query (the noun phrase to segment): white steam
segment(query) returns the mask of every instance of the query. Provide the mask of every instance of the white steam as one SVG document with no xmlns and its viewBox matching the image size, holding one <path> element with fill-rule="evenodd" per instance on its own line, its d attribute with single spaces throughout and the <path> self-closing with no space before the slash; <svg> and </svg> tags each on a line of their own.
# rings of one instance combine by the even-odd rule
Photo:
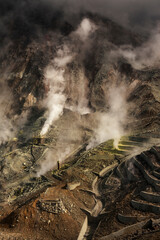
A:
<svg viewBox="0 0 160 240">
<path fill-rule="evenodd" d="M 12 121 L 9 119 L 4 115 L 3 114 L 2 110 L 0 113 L 0 120 L 1 118 L 0 123 L 0 145 L 4 143 L 14 137 L 14 133 L 13 128 Z"/>
<path fill-rule="evenodd" d="M 80 37 L 82 41 L 88 40 L 87 39 L 91 33 L 93 33 L 96 29 L 95 23 L 94 25 L 89 19 L 85 18 L 86 19 L 83 19 L 79 27 L 78 28 L 75 32 L 76 35 Z"/>
<path fill-rule="evenodd" d="M 77 111 L 82 115 L 90 113 L 90 110 L 88 106 L 88 80 L 85 75 L 83 69 L 80 72 L 79 80 L 78 93 L 78 100 Z"/>
<path fill-rule="evenodd" d="M 70 69 L 69 73 L 66 65 L 73 61 L 76 56 L 79 52 L 82 47 L 80 44 L 76 47 L 74 40 L 78 36 L 81 41 L 86 41 L 90 35 L 90 34 L 94 32 L 96 28 L 94 24 L 88 19 L 84 19 L 81 23 L 77 30 L 70 36 L 72 41 L 63 45 L 57 52 L 56 56 L 51 64 L 47 68 L 45 74 L 45 79 L 49 87 L 49 91 L 46 98 L 44 102 L 45 107 L 47 107 L 47 119 L 41 131 L 40 135 L 44 135 L 48 132 L 49 128 L 52 124 L 54 122 L 59 119 L 59 118 L 63 113 L 64 106 L 65 107 L 73 111 L 78 112 L 82 115 L 89 112 L 87 95 L 88 93 L 88 80 L 85 76 L 82 65 L 79 73 L 79 77 L 80 78 L 76 79 L 76 85 L 75 82 L 75 78 L 74 74 Z M 70 102 L 66 103 L 67 97 L 70 99 Z M 74 85 L 74 88 L 70 87 Z"/>
<path fill-rule="evenodd" d="M 88 146 L 87 145 L 87 149 L 94 147 L 99 144 L 110 139 L 114 139 L 114 147 L 116 148 L 118 147 L 118 143 L 120 139 L 124 134 L 125 133 L 124 128 L 126 122 L 127 112 L 126 92 L 126 88 L 124 86 L 122 87 L 111 87 L 108 92 L 108 96 L 109 106 L 110 108 L 108 112 L 104 113 L 97 113 L 98 126 L 95 130 L 95 133 Z"/>
<path fill-rule="evenodd" d="M 62 49 L 57 52 L 57 56 L 53 62 L 53 66 L 49 66 L 46 71 L 45 76 L 46 79 L 49 84 L 50 89 L 48 93 L 47 99 L 45 101 L 46 105 L 48 109 L 48 114 L 47 119 L 42 129 L 41 134 L 42 135 L 46 134 L 49 128 L 52 124 L 54 121 L 58 120 L 58 119 L 63 112 L 64 107 L 66 99 L 66 97 L 64 93 L 65 87 L 65 77 L 64 79 L 65 66 L 72 60 L 72 56 L 70 55 L 69 50 L 65 45 Z"/>
<path fill-rule="evenodd" d="M 88 95 L 89 91 L 88 86 L 88 80 L 86 76 L 85 75 L 84 70 L 82 66 L 78 65 L 76 70 L 74 74 L 71 74 L 67 77 L 69 77 L 68 82 L 68 93 L 70 100 L 67 104 L 66 102 L 65 108 L 69 109 L 74 112 L 78 112 L 81 116 L 82 115 L 90 113 L 90 110 L 88 106 Z M 76 69 L 76 66 L 75 67 Z"/>
<path fill-rule="evenodd" d="M 142 69 L 148 67 L 159 67 L 160 65 L 160 50 L 159 52 L 160 46 L 160 28 L 157 28 L 153 33 L 148 41 L 143 44 L 140 47 L 134 48 L 131 46 L 124 46 L 119 49 L 115 52 L 114 50 L 112 53 L 113 55 L 117 55 L 122 56 L 126 59 L 127 59 L 130 64 L 136 69 Z"/>
<path fill-rule="evenodd" d="M 1 75 L 0 80 L 1 93 L 0 98 L 0 145 L 4 143 L 14 137 L 13 124 L 12 120 L 8 116 L 11 111 L 11 105 L 13 102 L 13 97 L 11 92 L 8 87 L 6 83 L 6 79 L 8 78 L 8 72 L 7 74 L 6 72 Z"/>
<path fill-rule="evenodd" d="M 67 148 L 60 151 L 60 149 L 57 151 L 53 150 L 49 150 L 45 155 L 45 161 L 44 159 L 41 163 L 41 167 L 37 174 L 37 177 L 39 177 L 44 174 L 48 171 L 56 167 L 58 162 L 61 163 L 65 160 L 67 155 L 69 154 L 71 150 L 70 147 L 67 147 Z"/>
<path fill-rule="evenodd" d="M 7 81 L 12 75 L 11 76 L 12 70 L 12 66 L 13 62 L 11 63 L 9 67 L 5 68 L 4 73 L 2 68 L 0 75 L 0 86 L 1 90 L 0 99 L 0 145 L 4 144 L 8 141 L 13 140 L 14 137 L 16 137 L 16 134 L 20 128 L 22 128 L 27 121 L 27 120 L 29 113 L 29 109 L 27 109 L 27 104 L 31 104 L 31 94 L 29 94 L 27 100 L 26 98 L 26 103 L 28 100 L 28 103 L 24 105 L 23 111 L 19 114 L 15 114 L 14 109 L 15 108 L 14 103 L 14 97 L 12 91 L 12 89 L 8 87 Z"/>
</svg>

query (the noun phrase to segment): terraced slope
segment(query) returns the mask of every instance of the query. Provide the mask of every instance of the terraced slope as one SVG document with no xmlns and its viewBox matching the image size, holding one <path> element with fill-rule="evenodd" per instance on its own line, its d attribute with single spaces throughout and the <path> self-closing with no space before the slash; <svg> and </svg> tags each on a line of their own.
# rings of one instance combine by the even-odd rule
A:
<svg viewBox="0 0 160 240">
<path fill-rule="evenodd" d="M 157 230 L 158 226 L 156 227 L 153 225 L 149 227 L 143 227 L 151 218 L 153 222 L 160 217 L 160 179 L 159 175 L 160 169 L 160 148 L 154 145 L 150 150 L 142 152 L 134 157 L 126 160 L 116 166 L 111 167 L 105 174 L 97 179 L 98 183 L 98 193 L 97 198 L 101 200 L 102 206 L 98 214 L 96 229 L 93 224 L 94 233 L 89 232 L 85 239 L 124 239 L 129 237 L 132 239 L 136 233 L 136 237 L 140 236 L 144 233 L 153 232 Z M 90 219 L 90 229 L 92 226 L 92 222 Z M 125 228 L 126 225 L 130 225 L 131 227 Z"/>
</svg>

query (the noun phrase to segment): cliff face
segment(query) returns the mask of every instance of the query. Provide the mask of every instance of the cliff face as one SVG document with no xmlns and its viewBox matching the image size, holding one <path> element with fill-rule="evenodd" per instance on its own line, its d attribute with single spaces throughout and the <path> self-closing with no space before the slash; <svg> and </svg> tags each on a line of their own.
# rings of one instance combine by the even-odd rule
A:
<svg viewBox="0 0 160 240">
<path fill-rule="evenodd" d="M 149 138 L 159 137 L 160 86 L 159 82 L 160 72 L 158 64 L 154 65 L 154 58 L 152 63 L 144 65 L 143 55 L 137 55 L 142 51 L 145 59 L 145 45 L 147 40 L 107 19 L 88 14 L 75 24 L 53 21 L 53 28 L 49 27 L 35 37 L 21 36 L 20 31 L 14 36 L 12 42 L 8 44 L 1 55 L 0 69 L 2 94 L 0 98 L 0 109 L 1 122 L 0 134 L 1 144 L 0 148 L 1 154 L 1 228 L 9 234 L 20 233 L 20 237 L 24 236 L 20 229 L 25 217 L 32 219 L 36 226 L 35 231 L 26 219 L 24 225 L 25 230 L 24 239 L 28 234 L 28 239 L 43 239 L 45 231 L 49 231 L 48 239 L 65 239 L 76 239 L 85 215 L 79 210 L 86 205 L 89 208 L 93 208 L 94 202 L 92 197 L 86 192 L 82 194 L 77 190 L 72 193 L 65 189 L 67 183 L 79 181 L 84 189 L 91 188 L 94 177 L 93 171 L 97 172 L 115 161 L 121 161 L 124 157 L 121 151 L 113 148 L 112 141 L 106 144 L 107 140 L 114 139 L 114 146 L 118 148 L 118 142 L 123 135 L 134 135 Z M 73 224 L 72 235 L 66 226 L 68 237 L 64 238 L 65 232 L 60 223 L 62 219 L 65 225 L 67 220 Z M 57 161 L 61 164 L 66 160 L 67 164 L 62 166 L 62 171 L 51 174 L 51 170 L 57 168 Z M 41 218 L 44 218 L 48 225 L 43 233 L 38 229 L 42 227 Z M 55 233 L 51 231 L 50 222 L 59 222 L 59 227 L 54 225 Z M 56 198 L 62 198 L 65 203 L 64 209 Z M 57 204 L 60 204 L 60 214 L 55 216 Z M 44 205 L 42 200 L 47 201 L 52 200 L 57 201 L 54 206 L 46 201 Z M 7 229 L 11 225 L 16 225 L 15 229 Z M 40 219 L 36 220 L 36 214 L 41 214 Z M 53 216 L 48 220 L 49 212 Z M 7 219 L 12 216 L 12 223 Z M 87 151 L 87 150 L 94 147 L 98 148 Z M 148 42 L 148 48 L 152 49 Z M 45 213 L 41 212 L 45 207 Z M 72 210 L 70 204 L 74 205 Z M 15 23 L 10 27 L 15 27 Z"/>
<path fill-rule="evenodd" d="M 144 38 L 132 33 L 109 20 L 102 19 L 97 16 L 89 15 L 92 22 L 96 27 L 95 31 L 89 37 L 89 39 L 78 39 L 74 32 L 76 27 L 69 26 L 71 30 L 66 35 L 67 23 L 64 23 L 64 26 L 60 32 L 54 29 L 50 29 L 42 35 L 26 44 L 24 35 L 19 41 L 16 37 L 13 43 L 9 45 L 7 49 L 1 58 L 1 80 L 3 88 L 10 96 L 8 107 L 5 111 L 7 116 L 18 118 L 24 112 L 33 108 L 37 108 L 48 107 L 41 102 L 45 99 L 50 88 L 48 80 L 45 75 L 47 66 L 53 64 L 53 60 L 57 53 L 57 49 L 62 48 L 66 45 L 75 57 L 73 57 L 73 60 L 65 66 L 65 73 L 66 85 L 64 91 L 65 92 L 67 105 L 72 105 L 76 108 L 78 102 L 86 101 L 86 107 L 90 107 L 93 111 L 97 110 L 104 111 L 107 106 L 107 89 L 118 86 L 121 81 L 127 88 L 136 87 L 136 82 L 139 87 L 135 91 L 138 96 L 144 94 L 143 98 L 147 105 L 146 97 L 150 98 L 150 107 L 143 106 L 139 107 L 140 102 L 136 96 L 128 96 L 130 102 L 137 101 L 135 107 L 139 106 L 137 109 L 144 108 L 141 112 L 151 111 L 157 113 L 158 109 L 158 103 L 152 105 L 151 101 L 156 101 L 154 95 L 159 89 L 157 81 L 159 77 L 159 73 L 158 69 L 145 68 L 144 70 L 136 70 L 121 53 L 119 54 L 120 49 L 130 46 L 136 48 L 143 44 Z M 129 115 L 136 115 L 141 114 L 134 111 Z M 154 90 L 153 96 L 148 96 L 151 95 Z M 156 108 L 152 110 L 149 108 Z M 17 123 L 15 121 L 13 125 Z M 82 99 L 84 97 L 87 99 Z"/>
</svg>

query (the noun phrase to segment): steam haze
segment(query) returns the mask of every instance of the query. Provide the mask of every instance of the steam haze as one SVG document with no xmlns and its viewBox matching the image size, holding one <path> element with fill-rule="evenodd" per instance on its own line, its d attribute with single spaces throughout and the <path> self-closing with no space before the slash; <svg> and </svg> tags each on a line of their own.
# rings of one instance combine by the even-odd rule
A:
<svg viewBox="0 0 160 240">
<path fill-rule="evenodd" d="M 41 136 L 42 135 L 46 134 L 49 128 L 54 121 L 58 120 L 59 116 L 63 113 L 63 109 L 65 104 L 66 98 L 64 93 L 63 93 L 65 88 L 64 69 L 67 63 L 68 63 L 72 60 L 72 56 L 68 54 L 69 49 L 65 46 L 64 45 L 62 49 L 57 52 L 57 56 L 53 62 L 53 67 L 49 66 L 46 71 L 45 76 L 46 80 L 49 85 L 49 90 L 47 98 L 44 102 L 46 103 L 45 105 L 48 109 L 47 119 L 41 132 Z"/>
<path fill-rule="evenodd" d="M 1 73 L 0 85 L 1 89 L 0 102 L 0 145 L 11 139 L 14 135 L 13 128 L 13 124 L 12 119 L 7 116 L 8 114 L 11 110 L 11 106 L 13 99 L 12 93 L 6 83 L 5 80 L 8 76 L 8 75 L 5 71 L 2 75 Z"/>
<path fill-rule="evenodd" d="M 61 31 L 66 21 L 72 25 L 76 29 L 77 25 L 80 21 L 81 15 L 87 12 L 95 13 L 107 18 L 110 18 L 118 23 L 131 28 L 137 30 L 141 32 L 148 31 L 156 26 L 160 18 L 160 2 L 157 0 L 150 1 L 148 0 L 140 0 L 142 1 L 134 0 L 99 0 L 95 0 L 79 1 L 69 0 L 65 1 L 63 0 L 59 1 L 55 0 L 40 0 L 42 1 L 34 0 L 35 1 L 27 0 L 17 0 L 13 2 L 12 0 L 5 0 L 7 1 L 0 0 L 0 32 L 1 46 L 11 39 L 17 39 L 25 36 L 26 41 L 30 41 L 31 38 L 35 37 L 40 33 L 45 33 L 46 29 L 53 29 L 57 31 Z"/>
<path fill-rule="evenodd" d="M 46 80 L 45 84 L 49 86 L 49 91 L 47 97 L 44 101 L 44 105 L 48 110 L 47 119 L 42 129 L 41 134 L 42 135 L 46 134 L 49 128 L 54 121 L 58 120 L 62 113 L 65 106 L 73 111 L 78 111 L 81 115 L 85 114 L 89 112 L 88 106 L 87 93 L 87 79 L 84 74 L 83 70 L 79 75 L 76 83 L 72 89 L 73 82 L 72 84 L 72 73 L 66 71 L 68 64 L 73 61 L 74 58 L 77 54 L 77 52 L 72 52 L 75 47 L 72 41 L 73 39 L 78 37 L 82 41 L 87 41 L 89 37 L 96 29 L 95 25 L 87 19 L 85 18 L 74 33 L 72 33 L 71 40 L 68 45 L 64 44 L 59 50 L 57 50 L 56 56 L 53 61 L 51 65 L 47 67 L 45 74 L 45 80 Z M 77 98 L 76 101 L 79 104 L 76 106 L 74 106 L 72 97 L 74 93 L 76 93 L 75 97 Z M 67 84 L 69 92 L 68 94 L 71 102 L 65 105 L 67 98 L 67 89 Z M 80 61 L 81 63 L 81 56 Z M 80 84 L 79 86 L 78 81 Z"/>
<path fill-rule="evenodd" d="M 157 0 L 150 1 L 126 0 L 89 0 L 85 1 L 65 0 L 60 1 L 46 0 L 18 0 L 14 1 L 8 0 L 4 1 L 0 0 L 0 45 L 2 50 L 0 55 L 7 56 L 8 46 L 21 46 L 22 49 L 21 57 L 27 58 L 23 61 L 26 65 L 30 55 L 23 50 L 30 45 L 32 50 L 27 50 L 32 56 L 39 52 L 41 57 L 37 56 L 35 75 L 38 80 L 40 79 L 39 75 L 43 75 L 42 82 L 45 88 L 43 97 L 39 100 L 29 90 L 25 97 L 30 96 L 36 99 L 35 104 L 43 106 L 45 113 L 45 121 L 40 133 L 41 136 L 47 134 L 51 126 L 55 125 L 57 120 L 59 120 L 65 111 L 71 112 L 76 115 L 73 131 L 73 124 L 68 128 L 68 120 L 65 127 L 70 130 L 66 135 L 64 130 L 58 137 L 55 150 L 48 151 L 45 156 L 45 161 L 41 163 L 41 167 L 39 176 L 52 168 L 56 165 L 57 160 L 62 161 L 72 152 L 75 147 L 85 142 L 85 129 L 87 124 L 92 135 L 87 148 L 91 148 L 109 139 L 114 139 L 114 146 L 117 147 L 120 137 L 125 134 L 125 128 L 127 124 L 128 109 L 127 96 L 127 86 L 122 83 L 120 75 L 117 70 L 114 77 L 105 82 L 109 72 L 114 69 L 120 58 L 126 59 L 135 69 L 141 69 L 151 66 L 159 65 L 160 58 L 157 50 L 160 46 L 160 33 L 158 23 L 160 19 L 160 2 Z M 2 77 L 4 91 L 0 98 L 1 137 L 0 144 L 13 137 L 13 128 L 16 128 L 14 121 L 11 121 L 6 112 L 4 100 L 10 103 L 8 107 L 10 109 L 14 101 L 7 85 L 7 76 L 4 80 Z M 104 106 L 97 106 L 92 102 L 93 98 L 101 105 L 101 99 L 97 100 L 97 96 L 92 97 L 95 88 L 95 93 L 104 99 Z M 30 61 L 29 69 L 24 78 L 18 79 L 19 83 L 26 80 L 35 82 L 34 79 L 28 77 L 32 62 Z M 114 26 L 116 25 L 118 32 L 113 38 L 116 38 L 117 42 L 112 39 L 110 42 L 108 35 L 113 34 Z M 145 37 L 122 28 L 118 25 L 122 25 L 129 29 L 148 36 Z M 24 125 L 26 117 L 24 113 L 24 118 L 19 115 L 19 121 Z M 43 54 L 47 60 L 43 62 L 42 66 L 37 66 L 42 58 Z M 94 118 L 93 122 L 89 123 L 86 115 L 91 115 L 90 119 Z M 104 19 L 110 19 L 118 23 L 117 25 L 107 21 Z M 37 47 L 33 52 L 32 46 L 33 41 Z M 25 87 L 29 89 L 29 85 L 26 81 Z M 60 146 L 61 143 L 66 143 L 66 145 Z M 103 39 L 106 40 L 103 47 Z M 44 49 L 50 49 L 46 53 Z M 14 75 L 12 81 L 17 78 Z M 104 61 L 105 55 L 108 60 Z M 18 91 L 23 95 L 23 91 Z M 110 31 L 111 24 L 113 28 Z M 98 79 L 98 73 L 101 79 Z M 109 67 L 111 62 L 112 68 Z M 120 36 L 119 32 L 124 36 Z M 21 61 L 17 64 L 21 65 Z M 105 72 L 105 67 L 108 68 Z M 44 44 L 46 48 L 43 49 Z"/>
<path fill-rule="evenodd" d="M 104 94 L 106 94 L 106 102 L 109 106 L 109 110 L 106 112 L 96 112 L 97 127 L 94 130 L 94 134 L 89 143 L 87 147 L 87 149 L 93 148 L 94 147 L 101 143 L 106 141 L 110 139 L 114 139 L 114 147 L 118 149 L 118 143 L 121 137 L 121 136 L 125 135 L 125 129 L 127 122 L 128 110 L 129 106 L 127 102 L 127 87 L 123 84 L 122 80 L 119 86 L 118 86 L 114 84 L 111 84 L 111 86 L 105 85 Z M 115 81 L 118 82 L 120 77 L 118 73 L 116 72 L 114 78 L 115 76 Z"/>
</svg>

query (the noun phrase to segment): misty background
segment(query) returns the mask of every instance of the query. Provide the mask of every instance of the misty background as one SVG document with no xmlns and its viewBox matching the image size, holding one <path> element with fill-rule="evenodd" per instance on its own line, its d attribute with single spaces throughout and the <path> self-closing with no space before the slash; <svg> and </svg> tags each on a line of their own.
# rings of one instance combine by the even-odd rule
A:
<svg viewBox="0 0 160 240">
<path fill-rule="evenodd" d="M 25 36 L 29 42 L 30 37 L 35 37 L 41 33 L 43 33 L 48 29 L 52 29 L 60 31 L 68 24 L 68 33 L 79 24 L 82 18 L 82 16 L 89 12 L 103 16 L 117 22 L 122 25 L 132 29 L 141 33 L 149 32 L 152 28 L 156 27 L 157 24 L 160 19 L 160 2 L 157 0 L 148 1 L 150 0 L 86 0 L 78 1 L 72 0 L 60 0 L 62 1 L 54 0 L 14 0 L 16 1 L 8 0 L 5 1 L 1 0 L 0 3 L 0 40 L 5 44 L 7 40 L 12 39 L 19 38 Z"/>
<path fill-rule="evenodd" d="M 18 47 L 19 42 L 22 46 L 22 59 L 24 49 L 35 41 L 35 47 L 41 40 L 40 49 L 42 44 L 49 46 L 46 53 L 42 47 L 41 52 L 48 59 L 42 69 L 43 80 L 44 86 L 48 89 L 40 102 L 41 106 L 45 108 L 45 121 L 40 133 L 41 136 L 47 134 L 56 121 L 60 119 L 66 109 L 77 115 L 74 131 L 72 125 L 62 142 L 67 142 L 62 155 L 62 147 L 57 146 L 62 140 L 64 133 L 60 134 L 59 138 L 56 149 L 48 152 L 46 156 L 46 161 L 42 163 L 41 174 L 54 167 L 57 160 L 63 161 L 68 154 L 74 150 L 75 145 L 71 146 L 71 142 L 75 142 L 82 143 L 85 136 L 81 135 L 81 126 L 86 127 L 88 119 L 84 120 L 82 125 L 83 116 L 88 114 L 95 120 L 91 122 L 92 137 L 88 143 L 87 150 L 109 139 L 114 139 L 114 146 L 118 148 L 118 142 L 125 133 L 129 106 L 127 100 L 127 92 L 131 84 L 128 80 L 128 85 L 124 84 L 123 77 L 118 71 L 114 71 L 114 67 L 119 60 L 123 58 L 135 69 L 142 69 L 149 66 L 159 65 L 160 56 L 158 52 L 160 39 L 159 26 L 160 15 L 159 10 L 160 5 L 159 1 L 115 0 L 101 1 L 95 0 L 82 1 L 68 0 L 57 1 L 49 0 L 17 0 L 13 1 L 9 0 L 4 1 L 0 0 L 0 58 L 7 56 L 9 48 L 12 44 Z M 0 100 L 0 112 L 2 129 L 0 129 L 1 139 L 0 144 L 14 137 L 13 129 L 16 130 L 16 126 L 20 122 L 24 124 L 27 119 L 27 113 L 19 114 L 15 122 L 10 113 L 10 118 L 3 103 L 6 101 L 11 109 L 14 102 L 11 90 L 6 82 L 8 77 L 3 78 L 3 65 L 1 65 L 1 76 L 0 83 L 2 83 L 3 89 Z M 125 27 L 146 37 L 136 45 L 132 44 L 130 32 L 124 31 L 125 36 L 129 44 L 127 45 L 110 40 L 107 27 L 101 19 L 110 19 Z M 97 71 L 101 71 L 100 79 L 95 75 L 89 74 L 88 67 L 90 71 L 94 72 L 96 67 L 92 63 L 92 57 L 97 58 L 96 45 L 98 42 L 101 47 L 102 39 L 106 39 L 106 47 L 97 49 L 103 52 L 102 56 L 97 64 L 102 65 L 97 67 Z M 91 88 L 95 83 L 95 77 L 101 87 L 96 91 L 101 94 L 105 104 L 99 103 L 99 109 L 95 107 L 93 97 L 91 100 Z M 35 83 L 27 74 L 27 79 Z M 110 71 L 111 79 L 108 76 L 107 71 Z M 38 101 L 33 94 L 33 100 L 36 99 L 35 103 Z M 79 136 L 78 140 L 73 138 L 73 134 L 75 138 Z M 12 68 L 7 74 L 12 73 Z M 95 19 L 97 15 L 100 20 Z M 24 81 L 22 72 L 22 81 Z"/>
</svg>

